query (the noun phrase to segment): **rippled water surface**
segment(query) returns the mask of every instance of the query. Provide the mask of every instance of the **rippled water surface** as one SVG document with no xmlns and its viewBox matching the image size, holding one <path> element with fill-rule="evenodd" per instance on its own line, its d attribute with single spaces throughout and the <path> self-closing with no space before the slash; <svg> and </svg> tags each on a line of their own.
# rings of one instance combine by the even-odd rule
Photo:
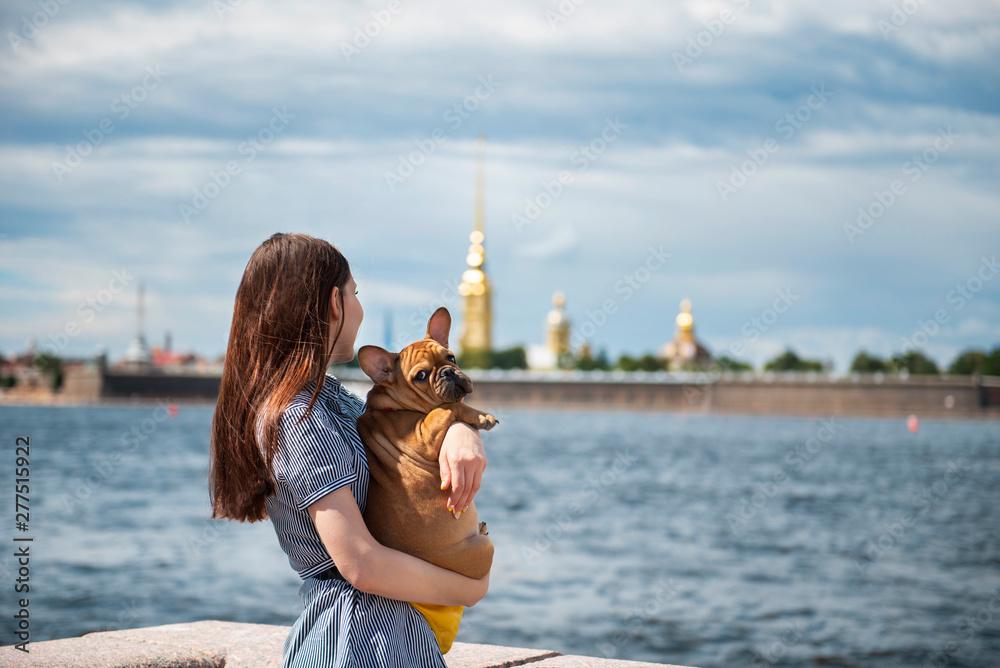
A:
<svg viewBox="0 0 1000 668">
<path fill-rule="evenodd" d="M 1000 423 L 924 421 L 913 435 L 901 420 L 869 420 L 696 416 L 631 412 L 537 412 L 508 410 L 496 413 L 502 424 L 484 435 L 490 461 L 476 505 L 497 548 L 489 596 L 465 614 L 458 641 L 544 648 L 569 653 L 699 666 L 920 666 L 933 659 L 941 665 L 1000 667 Z M 152 408 L 0 408 L 7 547 L 0 558 L 4 644 L 13 643 L 14 536 L 31 535 L 31 640 L 74 636 L 93 631 L 210 619 L 290 625 L 299 612 L 297 579 L 267 523 L 251 525 L 209 521 L 206 475 L 211 407 L 183 406 L 173 420 Z M 31 436 L 31 523 L 27 534 L 14 530 L 14 438 Z"/>
</svg>

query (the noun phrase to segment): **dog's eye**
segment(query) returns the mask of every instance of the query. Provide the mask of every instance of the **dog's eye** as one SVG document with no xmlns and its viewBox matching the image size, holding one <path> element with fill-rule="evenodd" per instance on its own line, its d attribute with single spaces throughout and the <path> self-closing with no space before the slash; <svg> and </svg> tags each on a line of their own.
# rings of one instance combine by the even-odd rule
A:
<svg viewBox="0 0 1000 668">
<path fill-rule="evenodd" d="M 423 370 L 421 370 L 414 376 L 415 380 L 420 381 L 426 380 L 427 376 L 427 372 Z"/>
<path fill-rule="evenodd" d="M 451 362 L 456 362 L 456 359 L 454 355 L 452 354 L 448 354 L 446 357 L 447 360 Z"/>
</svg>

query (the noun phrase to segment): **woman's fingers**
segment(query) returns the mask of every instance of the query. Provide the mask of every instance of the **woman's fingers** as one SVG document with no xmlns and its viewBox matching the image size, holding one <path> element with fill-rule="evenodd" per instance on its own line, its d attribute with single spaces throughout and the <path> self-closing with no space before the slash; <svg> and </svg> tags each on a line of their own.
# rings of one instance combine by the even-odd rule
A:
<svg viewBox="0 0 1000 668">
<path fill-rule="evenodd" d="M 456 501 L 454 506 L 457 511 L 465 511 L 472 502 L 475 496 L 478 492 L 481 486 L 482 474 L 485 467 L 485 459 L 476 457 L 478 458 L 463 461 L 459 468 L 463 471 L 462 478 L 463 485 L 455 490 Z"/>
<path fill-rule="evenodd" d="M 445 488 L 451 486 L 451 491 L 447 501 L 448 509 L 457 517 L 471 503 L 480 486 L 482 473 L 486 465 L 485 451 L 478 430 L 464 423 L 454 423 L 449 427 L 442 445 L 439 461 L 442 472 L 442 480 Z"/>
<path fill-rule="evenodd" d="M 456 518 L 463 510 L 466 504 L 465 497 L 466 499 L 465 489 L 466 475 L 464 469 L 466 462 L 459 462 L 453 468 L 453 473 L 452 492 L 449 498 L 449 506 Z"/>
<path fill-rule="evenodd" d="M 483 468 L 474 468 L 474 473 L 469 491 L 469 500 L 463 508 L 467 507 L 472 501 L 480 488 Z"/>
<path fill-rule="evenodd" d="M 439 462 L 442 482 L 440 488 L 442 491 L 448 489 L 451 483 L 451 478 L 450 463 L 446 457 L 441 457 Z M 450 505 L 450 498 L 449 503 Z"/>
</svg>

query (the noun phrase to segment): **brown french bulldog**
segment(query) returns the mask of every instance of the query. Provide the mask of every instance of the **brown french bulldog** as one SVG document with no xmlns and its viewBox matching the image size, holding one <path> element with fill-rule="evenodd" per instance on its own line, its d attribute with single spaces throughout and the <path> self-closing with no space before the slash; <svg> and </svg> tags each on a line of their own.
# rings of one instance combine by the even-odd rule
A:
<svg viewBox="0 0 1000 668">
<path fill-rule="evenodd" d="M 483 578 L 491 568 L 494 548 L 483 523 L 479 523 L 474 503 L 457 520 L 446 507 L 448 492 L 442 489 L 438 455 L 447 429 L 456 420 L 487 431 L 498 423 L 495 417 L 462 403 L 463 398 L 472 391 L 472 382 L 458 367 L 447 342 L 452 319 L 447 309 L 441 306 L 430 316 L 426 337 L 393 354 L 377 346 L 365 345 L 358 350 L 358 359 L 361 367 L 375 384 L 367 396 L 366 409 L 356 423 L 369 461 L 370 479 L 364 518 L 371 535 L 382 544 L 475 579 Z"/>
</svg>

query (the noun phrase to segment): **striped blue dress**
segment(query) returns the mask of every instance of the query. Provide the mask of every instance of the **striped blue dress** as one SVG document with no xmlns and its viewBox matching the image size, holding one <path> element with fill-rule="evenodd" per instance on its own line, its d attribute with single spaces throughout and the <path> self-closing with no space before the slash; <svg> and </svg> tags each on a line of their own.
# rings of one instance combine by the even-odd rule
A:
<svg viewBox="0 0 1000 668">
<path fill-rule="evenodd" d="M 266 508 L 281 547 L 304 582 L 298 592 L 305 609 L 294 624 L 283 646 L 282 668 L 311 668 L 428 667 L 447 668 L 434 634 L 422 615 L 409 603 L 362 592 L 340 579 L 320 580 L 312 576 L 334 566 L 306 510 L 313 502 L 348 484 L 363 514 L 370 480 L 366 455 L 355 425 L 366 402 L 343 386 L 337 378 L 329 374 L 308 418 L 295 425 L 303 415 L 316 384 L 312 381 L 302 389 L 286 410 L 279 424 L 278 446 L 273 463 L 274 494 L 266 499 Z"/>
</svg>

